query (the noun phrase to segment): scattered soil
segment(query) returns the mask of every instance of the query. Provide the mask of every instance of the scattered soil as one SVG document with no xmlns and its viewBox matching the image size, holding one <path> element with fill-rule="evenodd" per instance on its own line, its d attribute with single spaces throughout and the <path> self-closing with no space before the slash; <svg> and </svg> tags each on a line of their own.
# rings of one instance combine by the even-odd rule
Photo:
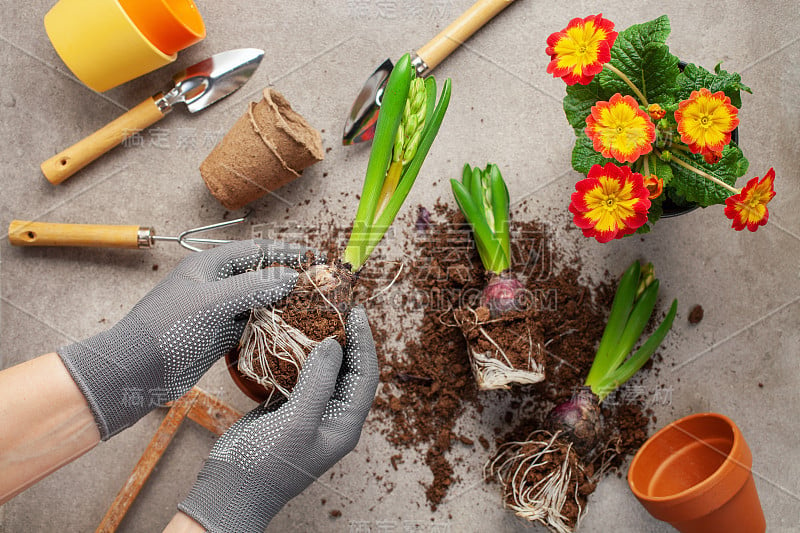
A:
<svg viewBox="0 0 800 533">
<path fill-rule="evenodd" d="M 607 282 L 595 283 L 581 279 L 581 261 L 579 257 L 564 257 L 545 225 L 535 221 L 512 223 L 513 270 L 540 304 L 528 318 L 545 343 L 545 381 L 536 385 L 518 387 L 502 392 L 479 392 L 471 373 L 464 336 L 454 323 L 452 311 L 474 303 L 488 280 L 462 215 L 438 203 L 433 210 L 435 217 L 425 210 L 409 224 L 415 230 L 415 237 L 405 250 L 407 257 L 418 258 L 401 281 L 411 287 L 393 289 L 404 294 L 403 309 L 394 311 L 393 315 L 423 310 L 421 320 L 406 330 L 419 332 L 419 338 L 406 341 L 401 349 L 393 349 L 383 340 L 393 337 L 381 319 L 372 321 L 382 359 L 381 390 L 375 404 L 379 419 L 387 424 L 383 433 L 391 444 L 420 450 L 433 475 L 433 481 L 424 487 L 429 506 L 435 510 L 456 480 L 451 459 L 453 442 L 462 442 L 452 429 L 468 407 L 480 414 L 486 407 L 511 402 L 505 423 L 494 429 L 494 443 L 523 438 L 533 430 L 542 427 L 543 419 L 552 407 L 568 399 L 585 378 L 603 330 L 616 285 L 607 272 Z M 618 465 L 646 439 L 648 420 L 639 405 L 622 403 L 604 408 L 609 434 L 606 442 L 613 444 L 617 457 L 611 466 Z M 373 304 L 370 308 L 371 319 L 386 315 Z M 490 439 L 481 434 L 477 439 L 487 451 L 491 446 Z"/>
<path fill-rule="evenodd" d="M 380 247 L 359 274 L 354 300 L 366 304 L 378 352 L 381 382 L 368 428 L 380 432 L 398 451 L 382 462 L 373 461 L 377 481 L 404 462 L 404 449 L 419 452 L 432 477 L 422 482 L 428 504 L 434 511 L 458 480 L 453 465 L 460 461 L 458 453 L 484 453 L 486 460 L 503 441 L 521 440 L 543 425 L 545 415 L 556 405 L 568 399 L 587 375 L 613 299 L 616 280 L 607 272 L 602 283 L 583 278 L 581 257 L 566 256 L 551 234 L 551 228 L 537 221 L 512 221 L 512 268 L 538 304 L 526 323 L 535 327 L 545 347 L 543 362 L 547 379 L 539 384 L 513 388 L 509 391 L 478 391 L 469 363 L 464 336 L 453 320 L 453 311 L 468 306 L 477 307 L 479 295 L 488 280 L 472 240 L 470 231 L 461 214 L 440 203 L 393 224 L 399 234 L 407 227 L 402 253 L 403 271 L 398 270 L 399 262 L 383 256 L 397 245 Z M 608 433 L 604 439 L 616 455 L 609 465 L 612 472 L 646 440 L 649 419 L 640 402 L 627 402 L 623 399 L 602 405 Z M 320 250 L 341 251 L 350 229 L 337 226 L 340 214 L 332 215 L 323 207 L 318 226 L 304 230 L 302 238 L 281 228 L 265 237 L 304 242 Z M 475 435 L 462 435 L 454 429 L 465 412 L 482 420 Z M 296 315 L 289 319 L 306 327 L 319 317 Z M 583 498 L 593 491 L 595 480 L 580 484 Z M 351 203 L 353 195 L 342 193 L 339 204 Z M 500 412 L 497 418 L 481 416 L 486 409 Z M 593 462 L 585 465 L 589 479 L 596 471 Z M 384 484 L 387 495 L 394 485 Z"/>
<path fill-rule="evenodd" d="M 695 325 L 701 322 L 704 316 L 704 308 L 700 305 L 696 305 L 691 308 L 688 318 L 689 323 Z"/>
</svg>

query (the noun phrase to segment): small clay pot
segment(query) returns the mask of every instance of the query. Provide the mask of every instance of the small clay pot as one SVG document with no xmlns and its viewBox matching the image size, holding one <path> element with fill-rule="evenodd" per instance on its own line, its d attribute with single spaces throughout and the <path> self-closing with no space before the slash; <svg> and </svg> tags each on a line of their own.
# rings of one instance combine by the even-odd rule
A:
<svg viewBox="0 0 800 533">
<path fill-rule="evenodd" d="M 663 428 L 647 440 L 634 457 L 628 472 L 629 485 L 635 496 L 653 517 L 669 523 L 683 533 L 733 532 L 760 533 L 767 528 L 751 471 L 752 456 L 740 430 L 728 417 L 713 413 L 701 413 L 680 419 Z"/>
<path fill-rule="evenodd" d="M 244 394 L 256 402 L 261 403 L 268 399 L 269 393 L 265 387 L 243 375 L 238 369 L 238 365 L 239 353 L 238 348 L 234 348 L 225 355 L 225 359 L 228 371 L 235 384 Z"/>
</svg>

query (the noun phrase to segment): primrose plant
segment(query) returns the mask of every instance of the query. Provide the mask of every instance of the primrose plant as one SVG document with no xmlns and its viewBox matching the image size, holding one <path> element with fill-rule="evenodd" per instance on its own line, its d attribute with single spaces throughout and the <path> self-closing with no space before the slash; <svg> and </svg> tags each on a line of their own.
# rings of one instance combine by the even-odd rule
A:
<svg viewBox="0 0 800 533">
<path fill-rule="evenodd" d="M 725 204 L 724 212 L 738 232 L 747 227 L 752 232 L 769 220 L 767 205 L 774 196 L 775 169 L 769 169 L 763 178 L 753 177 L 741 189 L 735 186 L 737 179 L 747 172 L 749 163 L 732 137 L 739 123 L 738 111 L 742 104 L 741 91 L 752 92 L 742 82 L 739 74 L 726 72 L 717 65 L 713 72 L 691 63 L 683 63 L 669 51 L 666 40 L 671 31 L 667 15 L 616 33 L 612 22 L 599 14 L 571 20 L 565 29 L 548 36 L 546 53 L 551 57 L 546 71 L 563 79 L 567 86 L 563 105 L 566 116 L 577 136 L 572 155 L 572 168 L 588 177 L 577 183 L 569 208 L 575 223 L 587 236 L 605 242 L 638 232 L 645 233 L 668 210 L 676 211 L 689 206 L 707 207 L 716 204 Z"/>
</svg>

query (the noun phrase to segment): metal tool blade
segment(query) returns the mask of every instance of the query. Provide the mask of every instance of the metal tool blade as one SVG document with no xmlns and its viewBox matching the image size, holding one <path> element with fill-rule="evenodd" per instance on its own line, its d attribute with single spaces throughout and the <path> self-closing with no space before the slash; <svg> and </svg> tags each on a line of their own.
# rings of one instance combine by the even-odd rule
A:
<svg viewBox="0 0 800 533">
<path fill-rule="evenodd" d="M 258 67 L 264 54 L 263 50 L 251 48 L 244 48 L 222 52 L 189 67 L 173 76 L 174 88 L 162 97 L 172 106 L 176 103 L 185 103 L 190 112 L 195 113 L 207 107 L 234 92 L 247 82 Z"/>
<path fill-rule="evenodd" d="M 367 80 L 353 103 L 344 128 L 343 139 L 343 144 L 348 145 L 373 140 L 375 129 L 384 89 L 394 65 L 390 59 L 386 59 L 373 73 Z"/>
</svg>

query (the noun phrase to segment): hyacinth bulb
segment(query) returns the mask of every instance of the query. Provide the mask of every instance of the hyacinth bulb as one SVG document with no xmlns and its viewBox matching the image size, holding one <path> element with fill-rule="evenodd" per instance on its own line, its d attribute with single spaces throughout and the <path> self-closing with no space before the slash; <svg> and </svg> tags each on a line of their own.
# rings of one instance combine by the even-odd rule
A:
<svg viewBox="0 0 800 533">
<path fill-rule="evenodd" d="M 507 272 L 499 275 L 494 275 L 481 293 L 480 301 L 480 305 L 489 309 L 491 318 L 495 318 L 501 316 L 506 313 L 523 310 L 523 302 L 522 295 L 524 291 L 524 285 L 512 274 Z"/>
<path fill-rule="evenodd" d="M 307 294 L 311 296 L 311 305 L 319 305 L 323 307 L 334 307 L 340 312 L 346 312 L 351 306 L 353 299 L 353 286 L 355 282 L 355 276 L 348 270 L 338 265 L 319 264 L 311 266 L 302 273 L 298 279 L 294 293 L 299 294 Z"/>
<path fill-rule="evenodd" d="M 549 414 L 545 422 L 545 426 L 547 430 L 554 433 L 559 431 L 564 439 L 572 443 L 575 450 L 582 455 L 589 453 L 598 443 L 602 429 L 602 423 L 598 397 L 592 391 L 590 387 L 582 387 L 575 392 L 570 400 L 554 408 Z"/>
</svg>

